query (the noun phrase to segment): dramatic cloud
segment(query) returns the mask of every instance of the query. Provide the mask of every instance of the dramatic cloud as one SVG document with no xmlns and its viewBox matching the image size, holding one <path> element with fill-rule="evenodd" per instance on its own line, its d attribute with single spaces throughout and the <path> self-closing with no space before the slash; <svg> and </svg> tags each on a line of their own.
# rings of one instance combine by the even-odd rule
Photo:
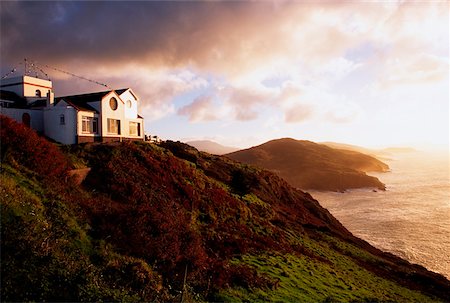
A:
<svg viewBox="0 0 450 303">
<path fill-rule="evenodd" d="M 180 128 L 187 132 L 191 123 L 220 121 L 228 125 L 233 122 L 253 125 L 244 131 L 258 131 L 258 126 L 275 121 L 280 124 L 275 127 L 283 136 L 283 131 L 295 133 L 295 128 L 306 127 L 304 122 L 319 123 L 326 122 L 349 127 L 365 115 L 368 127 L 379 127 L 379 120 L 374 120 L 382 107 L 395 108 L 391 103 L 401 103 L 404 89 L 414 96 L 432 96 L 436 107 L 448 106 L 448 89 L 441 89 L 449 76 L 449 13 L 447 1 L 385 1 L 379 2 L 317 1 L 55 1 L 0 1 L 1 68 L 2 76 L 26 58 L 33 59 L 50 74 L 57 94 L 66 94 L 100 90 L 99 86 L 54 71 L 49 67 L 56 67 L 109 85 L 114 88 L 132 87 L 142 100 L 142 113 L 151 123 L 169 118 L 189 117 Z M 215 132 L 235 132 L 217 122 Z M 402 130 L 406 134 L 414 125 L 408 124 L 415 119 L 407 119 Z M 174 130 L 171 136 L 178 136 L 179 130 Z M 165 125 L 171 129 L 173 119 Z"/>
</svg>

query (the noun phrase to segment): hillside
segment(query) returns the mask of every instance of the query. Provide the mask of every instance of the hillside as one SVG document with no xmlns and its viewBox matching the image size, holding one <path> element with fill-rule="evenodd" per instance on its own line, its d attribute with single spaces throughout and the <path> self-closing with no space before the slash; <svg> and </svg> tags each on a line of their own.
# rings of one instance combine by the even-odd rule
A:
<svg viewBox="0 0 450 303">
<path fill-rule="evenodd" d="M 363 302 L 387 301 L 408 302 L 449 301 L 450 282 L 441 276 L 390 254 L 382 252 L 350 234 L 334 217 L 309 195 L 293 188 L 273 173 L 202 152 L 182 143 L 166 142 L 161 147 L 143 142 L 130 142 L 68 146 L 57 146 L 39 137 L 31 130 L 0 115 L 1 155 L 1 269 L 2 301 L 145 301 L 168 302 L 192 301 Z M 86 178 L 80 185 L 68 174 L 75 167 L 90 167 Z"/>
<path fill-rule="evenodd" d="M 325 145 L 330 147 L 334 149 L 338 149 L 354 151 L 373 156 L 377 156 L 378 151 L 374 149 L 371 149 L 355 145 L 333 142 L 319 142 L 319 144 Z"/>
<path fill-rule="evenodd" d="M 373 157 L 355 151 L 336 149 L 320 144 L 315 143 L 308 141 L 302 141 L 287 138 L 270 141 L 258 146 L 225 155 L 234 160 L 258 166 L 276 173 L 295 187 L 306 190 L 311 189 L 322 190 L 340 191 L 353 188 L 371 187 L 381 189 L 385 189 L 385 185 L 376 178 L 368 175 L 365 172 L 373 171 L 378 172 L 388 171 L 389 167 L 384 163 Z"/>
<path fill-rule="evenodd" d="M 212 154 L 218 155 L 222 155 L 233 152 L 234 152 L 240 149 L 238 148 L 227 146 L 225 146 L 209 140 L 200 140 L 196 141 L 189 141 L 185 143 L 187 144 L 194 147 L 200 151 L 206 152 Z"/>
</svg>

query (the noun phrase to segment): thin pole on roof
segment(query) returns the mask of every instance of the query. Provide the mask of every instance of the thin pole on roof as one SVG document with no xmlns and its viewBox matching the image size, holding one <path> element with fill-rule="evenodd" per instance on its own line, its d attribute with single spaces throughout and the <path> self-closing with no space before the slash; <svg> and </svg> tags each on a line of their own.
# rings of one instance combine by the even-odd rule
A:
<svg viewBox="0 0 450 303">
<path fill-rule="evenodd" d="M 112 89 L 109 85 L 81 76 L 75 74 L 61 69 L 44 64 L 43 66 L 62 73 L 81 79 L 100 85 L 105 87 L 109 89 Z M 38 62 L 31 61 L 26 58 L 24 58 L 24 75 L 27 75 L 31 72 L 27 69 L 29 68 L 33 68 L 38 70 L 50 80 L 49 75 L 36 63 Z M 6 78 L 13 73 L 17 71 L 18 70 L 14 67 L 11 71 L 4 75 L 1 79 L 5 79 Z M 20 66 L 23 63 L 19 63 Z"/>
</svg>

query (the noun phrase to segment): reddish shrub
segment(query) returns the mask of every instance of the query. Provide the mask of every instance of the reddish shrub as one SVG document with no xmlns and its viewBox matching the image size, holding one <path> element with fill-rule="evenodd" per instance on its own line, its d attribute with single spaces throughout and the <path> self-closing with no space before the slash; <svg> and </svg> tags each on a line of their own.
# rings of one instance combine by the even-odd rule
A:
<svg viewBox="0 0 450 303">
<path fill-rule="evenodd" d="M 4 115 L 0 115 L 1 160 L 6 162 L 11 161 L 16 161 L 31 170 L 37 173 L 42 177 L 47 178 L 61 178 L 65 176 L 69 168 L 69 162 L 66 157 L 62 154 L 56 146 L 45 139 L 37 135 L 37 133 L 23 124 L 19 123 Z"/>
</svg>

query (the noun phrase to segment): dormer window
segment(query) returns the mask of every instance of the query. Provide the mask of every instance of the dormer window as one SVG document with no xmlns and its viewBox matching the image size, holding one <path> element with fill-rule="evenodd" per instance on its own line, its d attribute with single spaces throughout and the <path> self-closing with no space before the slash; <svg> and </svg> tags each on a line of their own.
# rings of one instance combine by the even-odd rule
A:
<svg viewBox="0 0 450 303">
<path fill-rule="evenodd" d="M 35 95 L 37 97 L 41 97 L 41 91 L 40 90 L 36 90 Z"/>
</svg>

